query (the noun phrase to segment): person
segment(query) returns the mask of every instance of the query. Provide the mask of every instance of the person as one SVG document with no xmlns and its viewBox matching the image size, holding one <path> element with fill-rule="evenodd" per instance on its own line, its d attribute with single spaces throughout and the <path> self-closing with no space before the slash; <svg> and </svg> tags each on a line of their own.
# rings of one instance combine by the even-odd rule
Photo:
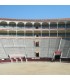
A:
<svg viewBox="0 0 70 80">
<path fill-rule="evenodd" d="M 8 57 L 9 58 L 10 58 L 9 54 Z"/>
</svg>

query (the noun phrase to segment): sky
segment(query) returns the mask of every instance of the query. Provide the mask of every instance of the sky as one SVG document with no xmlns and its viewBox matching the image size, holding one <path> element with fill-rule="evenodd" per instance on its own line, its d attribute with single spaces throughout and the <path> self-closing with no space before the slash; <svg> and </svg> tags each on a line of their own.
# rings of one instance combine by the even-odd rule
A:
<svg viewBox="0 0 70 80">
<path fill-rule="evenodd" d="M 67 6 L 65 5 L 59 6 L 61 5 L 0 5 L 0 18 L 10 18 L 23 19 L 45 19 L 58 18 L 70 18 L 70 7 L 68 4 Z"/>
</svg>

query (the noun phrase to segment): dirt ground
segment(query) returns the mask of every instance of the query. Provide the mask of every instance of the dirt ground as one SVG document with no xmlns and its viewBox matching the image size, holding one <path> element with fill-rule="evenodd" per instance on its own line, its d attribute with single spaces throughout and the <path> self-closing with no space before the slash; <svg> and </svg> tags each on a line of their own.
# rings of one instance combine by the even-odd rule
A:
<svg viewBox="0 0 70 80">
<path fill-rule="evenodd" d="M 0 66 L 0 75 L 56 75 L 56 74 L 60 75 L 65 74 L 63 75 L 68 75 L 69 74 L 70 76 L 70 63 L 54 62 L 20 62 L 22 63 L 18 62 L 20 63 L 1 63 Z"/>
</svg>

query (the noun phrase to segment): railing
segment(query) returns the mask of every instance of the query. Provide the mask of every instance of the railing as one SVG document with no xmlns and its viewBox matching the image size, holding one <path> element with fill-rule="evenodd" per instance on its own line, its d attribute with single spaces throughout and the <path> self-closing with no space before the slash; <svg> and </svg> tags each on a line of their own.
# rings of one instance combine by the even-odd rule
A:
<svg viewBox="0 0 70 80">
<path fill-rule="evenodd" d="M 13 29 L 18 30 L 23 30 L 21 29 L 26 30 L 39 30 L 43 29 L 41 30 L 47 29 L 54 30 L 58 30 L 56 29 L 61 30 L 61 29 L 64 30 L 65 28 L 66 27 L 61 26 L 63 27 L 58 27 L 57 29 L 57 25 L 55 28 L 54 26 L 50 27 L 38 27 L 37 29 L 34 27 L 20 27 L 14 26 L 16 27 L 8 26 L 3 27 L 5 26 L 0 26 L 0 29 L 4 29 L 15 30 Z M 68 28 L 67 26 L 66 29 L 70 29 L 70 25 Z"/>
</svg>

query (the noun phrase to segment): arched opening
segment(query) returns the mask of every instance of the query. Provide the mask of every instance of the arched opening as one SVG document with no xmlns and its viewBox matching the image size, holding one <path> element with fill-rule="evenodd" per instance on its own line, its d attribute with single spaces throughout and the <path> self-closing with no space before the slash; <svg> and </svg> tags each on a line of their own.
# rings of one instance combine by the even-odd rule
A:
<svg viewBox="0 0 70 80">
<path fill-rule="evenodd" d="M 0 21 L 0 26 L 5 26 L 3 27 L 8 26 L 7 22 L 3 21 L 1 23 Z"/>
<path fill-rule="evenodd" d="M 42 28 L 45 29 L 45 28 L 49 28 L 49 24 L 47 22 L 43 22 L 42 24 Z"/>
<path fill-rule="evenodd" d="M 50 29 L 55 29 L 56 28 L 57 30 L 57 23 L 55 22 L 51 22 L 50 25 Z"/>
<path fill-rule="evenodd" d="M 69 20 L 66 24 L 66 28 L 70 28 L 70 22 Z"/>
<path fill-rule="evenodd" d="M 41 28 L 41 24 L 39 23 L 34 23 L 35 30 L 36 29 Z"/>
<path fill-rule="evenodd" d="M 65 23 L 63 22 L 59 22 L 58 24 L 58 28 L 65 28 Z"/>
<path fill-rule="evenodd" d="M 14 27 L 16 27 L 16 23 L 14 22 L 9 22 L 9 26 Z"/>
<path fill-rule="evenodd" d="M 32 28 L 32 23 L 28 22 L 27 24 L 26 22 L 25 28 Z"/>
<path fill-rule="evenodd" d="M 17 25 L 17 27 L 21 27 L 20 28 L 24 27 L 24 23 L 23 22 L 19 22 Z"/>
</svg>

